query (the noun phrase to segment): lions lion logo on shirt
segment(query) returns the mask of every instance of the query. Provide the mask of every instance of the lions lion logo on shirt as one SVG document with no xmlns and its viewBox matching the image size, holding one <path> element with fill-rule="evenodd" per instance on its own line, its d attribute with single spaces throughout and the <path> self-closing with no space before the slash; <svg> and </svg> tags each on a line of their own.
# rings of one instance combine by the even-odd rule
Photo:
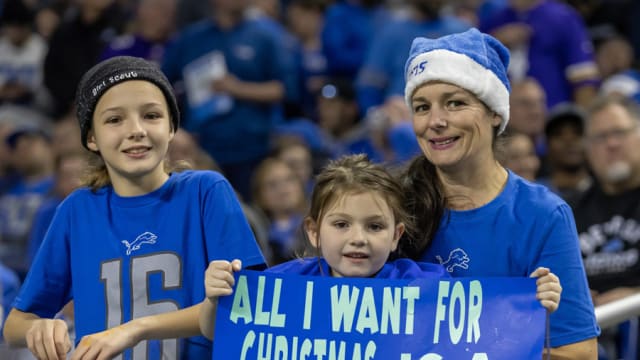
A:
<svg viewBox="0 0 640 360">
<path fill-rule="evenodd" d="M 438 255 L 436 255 L 436 259 L 440 262 L 440 264 L 444 266 L 448 272 L 452 273 L 456 266 L 466 270 L 469 266 L 468 265 L 470 259 L 464 250 L 460 248 L 456 248 L 450 252 L 448 259 L 445 261 Z"/>
<path fill-rule="evenodd" d="M 126 240 L 121 241 L 127 248 L 126 255 L 130 255 L 134 251 L 139 250 L 143 244 L 155 244 L 156 242 L 157 236 L 150 232 L 144 232 L 138 236 L 135 240 L 130 243 Z"/>
</svg>

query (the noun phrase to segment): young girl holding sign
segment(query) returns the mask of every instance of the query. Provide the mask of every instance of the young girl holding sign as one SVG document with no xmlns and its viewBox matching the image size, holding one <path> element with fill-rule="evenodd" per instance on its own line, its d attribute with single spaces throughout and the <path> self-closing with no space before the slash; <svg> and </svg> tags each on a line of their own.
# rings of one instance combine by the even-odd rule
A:
<svg viewBox="0 0 640 360">
<path fill-rule="evenodd" d="M 429 263 L 419 263 L 403 258 L 387 262 L 391 253 L 395 251 L 404 232 L 413 230 L 411 219 L 404 210 L 405 196 L 398 181 L 381 166 L 370 162 L 364 155 L 351 155 L 332 162 L 318 175 L 312 196 L 309 214 L 304 221 L 304 228 L 311 244 L 317 251 L 317 256 L 293 260 L 266 270 L 272 272 L 319 276 L 350 277 L 369 277 L 393 279 L 435 278 L 448 277 L 446 270 L 441 265 Z M 207 298 L 203 303 L 200 316 L 200 326 L 204 336 L 212 338 L 218 297 L 232 294 L 234 282 L 233 272 L 241 270 L 241 260 L 211 262 L 205 274 L 205 290 Z M 557 277 L 545 268 L 539 268 L 531 275 L 539 278 L 537 282 L 537 297 L 549 311 L 555 311 L 560 299 L 561 288 Z"/>
<path fill-rule="evenodd" d="M 73 360 L 82 359 L 201 359 L 210 358 L 210 342 L 199 335 L 198 318 L 200 304 L 204 296 L 202 285 L 204 270 L 212 259 L 241 259 L 248 265 L 264 264 L 263 258 L 231 186 L 220 174 L 209 171 L 188 171 L 173 173 L 164 168 L 168 147 L 179 125 L 178 108 L 168 81 L 156 66 L 139 58 L 117 57 L 98 64 L 86 73 L 79 86 L 77 96 L 77 112 L 83 145 L 98 156 L 101 163 L 92 174 L 87 188 L 76 190 L 59 205 L 39 252 L 4 327 L 5 338 L 12 346 L 27 346 L 38 359 L 64 359 L 71 346 L 66 323 L 52 318 L 70 300 L 74 301 L 76 338 L 80 341 L 72 356 Z M 143 341 L 150 339 L 166 339 L 161 341 Z"/>
</svg>

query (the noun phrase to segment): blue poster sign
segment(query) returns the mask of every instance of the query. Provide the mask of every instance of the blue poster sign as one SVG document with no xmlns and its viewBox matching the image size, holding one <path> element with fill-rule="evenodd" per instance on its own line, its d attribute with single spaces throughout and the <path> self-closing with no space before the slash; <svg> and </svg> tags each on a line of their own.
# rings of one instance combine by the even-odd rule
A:
<svg viewBox="0 0 640 360">
<path fill-rule="evenodd" d="M 233 295 L 219 298 L 214 337 L 213 359 L 266 360 L 370 360 L 374 359 L 393 360 L 456 360 L 541 359 L 544 341 L 545 311 L 535 296 L 536 291 L 535 278 L 472 278 L 418 279 L 414 280 L 317 277 L 249 271 L 244 270 L 236 274 L 236 284 Z"/>
</svg>

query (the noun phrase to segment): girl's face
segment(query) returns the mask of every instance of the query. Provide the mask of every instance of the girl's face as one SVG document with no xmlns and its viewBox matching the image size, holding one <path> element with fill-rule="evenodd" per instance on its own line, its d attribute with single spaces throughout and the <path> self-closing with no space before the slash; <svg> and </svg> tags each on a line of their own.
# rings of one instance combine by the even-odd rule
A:
<svg viewBox="0 0 640 360">
<path fill-rule="evenodd" d="M 321 255 L 325 258 L 331 269 L 333 277 L 369 277 L 374 275 L 381 269 L 388 258 L 390 253 L 396 249 L 405 226 L 401 223 L 396 224 L 393 212 L 383 197 L 378 192 L 361 192 L 357 193 L 346 194 L 329 206 L 328 210 L 323 214 L 319 225 L 309 218 L 305 222 L 305 229 L 311 244 L 320 250 Z"/>
<path fill-rule="evenodd" d="M 501 118 L 497 115 L 491 113 L 482 102 L 471 93 L 457 86 L 440 82 L 431 82 L 419 87 L 412 97 L 413 119 L 413 127 L 419 144 L 425 156 L 440 169 L 448 168 L 457 169 L 469 168 L 465 165 L 481 166 L 494 161 L 492 145 L 493 137 L 493 128 L 501 123 Z"/>
<path fill-rule="evenodd" d="M 312 157 L 309 149 L 301 145 L 296 145 L 289 147 L 281 153 L 279 157 L 286 163 L 287 163 L 304 184 L 308 183 L 312 177 Z"/>
<path fill-rule="evenodd" d="M 273 217 L 286 216 L 290 215 L 296 211 L 300 211 L 301 205 L 304 199 L 304 191 L 301 181 L 290 167 L 285 162 L 276 161 L 266 173 L 261 182 L 261 202 L 266 211 L 270 213 Z"/>
<path fill-rule="evenodd" d="M 105 92 L 96 105 L 93 117 L 93 127 L 89 134 L 87 144 L 89 149 L 99 152 L 105 163 L 114 188 L 120 193 L 128 193 L 132 185 L 142 185 L 146 188 L 156 188 L 162 185 L 168 176 L 163 169 L 163 162 L 170 142 L 174 135 L 166 100 L 161 90 L 151 82 L 134 80 L 124 82 L 114 86 Z"/>
</svg>

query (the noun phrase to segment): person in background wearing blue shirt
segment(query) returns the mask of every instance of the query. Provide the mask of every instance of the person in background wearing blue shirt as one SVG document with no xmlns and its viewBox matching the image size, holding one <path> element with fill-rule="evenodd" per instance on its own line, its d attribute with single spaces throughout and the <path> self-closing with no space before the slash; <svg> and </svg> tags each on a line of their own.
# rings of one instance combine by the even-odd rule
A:
<svg viewBox="0 0 640 360">
<path fill-rule="evenodd" d="M 75 191 L 60 204 L 4 329 L 5 340 L 12 346 L 26 346 L 37 358 L 64 359 L 71 346 L 66 323 L 53 317 L 71 299 L 74 303 L 76 347 L 71 359 L 112 358 L 124 352 L 124 359 L 203 359 L 211 357 L 211 343 L 199 335 L 198 317 L 204 293 L 202 286 L 204 271 L 212 260 L 241 258 L 249 266 L 263 266 L 264 260 L 232 188 L 220 174 L 212 171 L 190 171 L 174 172 L 164 166 L 169 145 L 179 125 L 179 112 L 169 81 L 154 64 L 140 58 L 116 57 L 100 63 L 89 70 L 81 79 L 76 98 L 82 145 L 95 154 L 95 167 L 86 182 L 88 186 Z"/>
<path fill-rule="evenodd" d="M 117 37 L 108 43 L 103 50 L 99 60 L 101 61 L 116 56 L 129 56 L 140 57 L 158 64 L 161 63 L 166 43 L 175 30 L 175 16 L 177 0 L 142 0 L 138 2 L 135 12 L 135 17 L 132 24 L 134 31 Z"/>
<path fill-rule="evenodd" d="M 64 199 L 68 195 L 81 185 L 82 177 L 87 165 L 87 159 L 86 152 L 79 149 L 76 151 L 71 151 L 63 153 L 57 155 L 55 160 L 54 183 L 51 189 L 35 212 L 34 214 L 28 242 L 28 265 L 32 263 L 45 236 L 57 208 Z"/>
<path fill-rule="evenodd" d="M 440 278 L 450 276 L 441 265 L 430 263 L 420 263 L 404 258 L 388 261 L 391 254 L 396 251 L 404 231 L 415 232 L 410 216 L 403 205 L 407 201 L 400 182 L 381 165 L 370 162 L 364 154 L 343 157 L 330 163 L 317 178 L 308 215 L 304 221 L 304 227 L 310 243 L 317 253 L 315 257 L 296 259 L 268 269 L 267 272 L 288 273 L 316 276 L 353 277 L 392 279 Z M 207 299 L 203 302 L 200 323 L 203 334 L 212 339 L 218 297 L 232 294 L 234 282 L 233 272 L 240 270 L 242 263 L 238 260 L 231 261 L 215 261 L 210 264 L 205 275 L 205 288 Z M 534 274 L 539 277 L 536 294 L 544 307 L 551 311 L 555 310 L 560 300 L 561 288 L 557 278 L 546 269 L 540 269 Z"/>
<path fill-rule="evenodd" d="M 327 76 L 354 80 L 366 57 L 368 50 L 375 38 L 375 32 L 390 22 L 395 16 L 382 0 L 347 0 L 334 2 L 326 9 L 324 26 L 321 33 L 322 49 L 327 62 Z"/>
<path fill-rule="evenodd" d="M 54 156 L 49 132 L 45 130 L 44 126 L 34 124 L 17 126 L 7 137 L 5 141 L 10 151 L 10 161 L 16 176 L 8 181 L 6 190 L 0 197 L 0 261 L 17 273 L 22 281 L 29 270 L 28 245 L 30 233 L 36 212 L 46 199 L 54 184 Z"/>
<path fill-rule="evenodd" d="M 190 26 L 177 35 L 167 46 L 161 67 L 169 80 L 185 96 L 180 96 L 185 114 L 185 129 L 199 134 L 199 143 L 218 163 L 234 188 L 241 194 L 244 200 L 250 201 L 250 179 L 254 168 L 267 155 L 270 131 L 274 124 L 280 122 L 281 109 L 280 105 L 287 95 L 286 64 L 282 64 L 282 53 L 272 34 L 266 31 L 260 23 L 245 18 L 246 0 L 211 0 L 212 13 L 209 19 Z"/>
<path fill-rule="evenodd" d="M 413 39 L 418 36 L 434 38 L 464 31 L 468 29 L 469 25 L 456 17 L 440 14 L 445 1 L 439 0 L 412 0 L 407 3 L 410 7 L 410 16 L 393 20 L 376 32 L 370 44 L 367 54 L 356 79 L 357 97 L 361 115 L 366 115 L 369 109 L 383 104 L 397 96 L 402 98 L 405 84 L 404 64 L 406 55 L 409 51 Z"/>
<path fill-rule="evenodd" d="M 561 102 L 575 102 L 585 108 L 596 95 L 600 78 L 594 55 L 593 46 L 584 22 L 579 13 L 563 1 L 547 0 L 508 0 L 508 6 L 488 17 L 479 26 L 482 31 L 491 34 L 511 50 L 512 60 L 508 70 L 511 81 L 518 81 L 527 76 L 535 78 L 542 86 L 546 94 L 547 108 L 550 109 Z"/>
</svg>

